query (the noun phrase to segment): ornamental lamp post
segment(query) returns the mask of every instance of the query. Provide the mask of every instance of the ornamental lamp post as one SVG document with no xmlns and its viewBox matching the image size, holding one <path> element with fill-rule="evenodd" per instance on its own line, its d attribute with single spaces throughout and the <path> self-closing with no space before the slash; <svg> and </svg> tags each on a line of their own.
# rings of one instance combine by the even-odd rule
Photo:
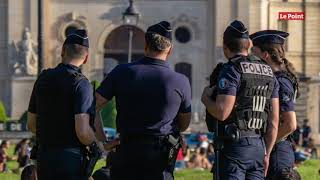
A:
<svg viewBox="0 0 320 180">
<path fill-rule="evenodd" d="M 41 0 L 38 0 L 38 74 L 39 76 L 42 70 L 44 65 L 43 58 L 43 34 L 43 3 L 45 3 Z"/>
<path fill-rule="evenodd" d="M 130 63 L 132 59 L 132 49 L 133 31 L 133 26 L 136 26 L 138 24 L 140 15 L 136 10 L 133 5 L 133 0 L 129 0 L 129 6 L 125 11 L 123 14 L 123 24 L 127 25 L 128 27 L 129 42 L 128 55 L 128 63 Z"/>
</svg>

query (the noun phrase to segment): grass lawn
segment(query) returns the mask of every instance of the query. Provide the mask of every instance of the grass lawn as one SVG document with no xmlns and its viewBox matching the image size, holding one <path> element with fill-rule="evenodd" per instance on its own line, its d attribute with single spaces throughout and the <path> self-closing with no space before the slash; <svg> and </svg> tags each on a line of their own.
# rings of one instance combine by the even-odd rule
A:
<svg viewBox="0 0 320 180">
<path fill-rule="evenodd" d="M 320 160 L 309 160 L 304 163 L 304 164 L 300 166 L 298 170 L 301 175 L 303 180 L 313 180 L 320 179 L 320 174 L 319 176 L 318 171 L 320 167 Z M 183 170 L 175 172 L 175 179 L 178 180 L 212 180 L 212 174 L 208 171 L 187 170 Z M 0 179 L 3 180 L 20 180 L 20 175 L 15 174 L 11 173 L 7 173 L 3 174 L 0 174 Z M 8 163 L 9 169 L 13 169 L 17 167 L 17 163 L 13 162 Z M 98 169 L 105 165 L 105 161 L 99 161 L 96 166 L 96 169 Z"/>
<path fill-rule="evenodd" d="M 319 171 L 320 167 L 320 160 L 309 160 L 299 166 L 298 170 L 301 175 L 303 180 L 313 180 L 320 179 Z M 212 180 L 212 174 L 208 171 L 188 170 L 183 170 L 175 172 L 175 179 L 178 180 Z M 0 180 L 20 180 L 20 175 L 19 175 L 12 173 L 0 173 Z M 17 163 L 12 161 L 12 162 L 7 163 L 10 170 L 17 168 L 18 164 Z M 105 165 L 105 161 L 104 160 L 100 160 L 97 164 L 95 168 L 95 169 L 99 169 Z M 11 147 L 9 153 L 12 154 L 13 150 Z"/>
</svg>

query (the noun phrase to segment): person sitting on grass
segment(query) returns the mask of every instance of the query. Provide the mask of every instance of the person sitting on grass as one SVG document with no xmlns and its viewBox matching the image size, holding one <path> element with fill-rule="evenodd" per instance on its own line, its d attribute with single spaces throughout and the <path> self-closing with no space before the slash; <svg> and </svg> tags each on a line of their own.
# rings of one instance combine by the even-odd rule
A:
<svg viewBox="0 0 320 180">
<path fill-rule="evenodd" d="M 192 157 L 190 162 L 188 163 L 188 167 L 191 168 L 197 169 L 199 170 L 210 169 L 212 168 L 212 164 L 209 161 L 207 157 L 206 149 L 204 148 L 200 148 L 199 154 L 197 151 L 197 154 L 196 154 Z"/>
<path fill-rule="evenodd" d="M 10 158 L 8 155 L 8 150 L 10 146 L 10 145 L 9 141 L 4 140 L 4 142 L 3 140 L 0 146 L 0 172 L 8 172 L 7 163 L 6 165 L 7 161 L 14 160 L 14 158 Z"/>
<path fill-rule="evenodd" d="M 17 162 L 19 163 L 19 167 L 17 168 L 21 169 L 19 168 L 23 168 L 28 165 L 29 165 L 30 161 L 30 153 L 29 140 L 27 139 L 23 139 L 20 143 L 19 148 L 17 148 L 16 152 L 18 156 Z"/>
<path fill-rule="evenodd" d="M 175 166 L 175 170 L 180 170 L 185 168 L 186 167 L 184 159 L 183 152 L 182 148 L 180 148 L 178 152 L 178 154 L 176 160 Z"/>
<path fill-rule="evenodd" d="M 308 144 L 306 148 L 305 147 L 305 151 L 311 154 L 310 158 L 313 159 L 318 159 L 317 148 L 316 148 L 314 143 L 314 139 L 310 138 L 309 139 Z"/>
<path fill-rule="evenodd" d="M 311 155 L 308 151 L 305 150 L 307 149 L 301 148 L 296 147 L 298 146 L 293 146 L 294 151 L 295 161 L 296 166 L 300 164 L 309 159 L 310 159 Z"/>
</svg>

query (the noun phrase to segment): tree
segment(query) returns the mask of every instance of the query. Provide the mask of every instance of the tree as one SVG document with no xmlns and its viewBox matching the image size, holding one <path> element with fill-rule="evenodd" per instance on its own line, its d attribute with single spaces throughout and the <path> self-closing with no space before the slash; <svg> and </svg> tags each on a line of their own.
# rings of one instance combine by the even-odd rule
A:
<svg viewBox="0 0 320 180">
<path fill-rule="evenodd" d="M 116 128 L 116 117 L 117 113 L 116 108 L 115 98 L 111 98 L 113 99 L 102 109 L 101 115 L 103 119 L 104 126 L 114 128 Z"/>
<path fill-rule="evenodd" d="M 8 119 L 4 105 L 1 100 L 0 103 L 0 121 L 7 121 Z"/>
<path fill-rule="evenodd" d="M 102 109 L 101 114 L 104 126 L 107 127 L 116 128 L 116 115 L 117 115 L 115 99 L 114 98 L 110 101 L 109 101 L 107 105 Z M 101 84 L 97 81 L 92 81 L 91 84 L 94 85 L 95 85 L 96 90 L 100 85 Z"/>
</svg>

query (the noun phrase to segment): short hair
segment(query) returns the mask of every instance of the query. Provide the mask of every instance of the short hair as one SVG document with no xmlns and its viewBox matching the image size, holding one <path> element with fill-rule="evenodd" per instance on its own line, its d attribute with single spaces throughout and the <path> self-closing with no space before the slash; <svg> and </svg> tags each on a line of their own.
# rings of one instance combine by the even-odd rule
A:
<svg viewBox="0 0 320 180">
<path fill-rule="evenodd" d="M 207 152 L 205 148 L 201 147 L 200 150 L 199 154 L 200 153 L 202 155 L 206 154 L 206 152 Z"/>
<path fill-rule="evenodd" d="M 225 36 L 224 38 L 223 36 L 223 43 L 230 51 L 235 53 L 244 51 L 248 51 L 250 47 L 250 39 L 242 38 L 237 38 L 229 37 Z"/>
<path fill-rule="evenodd" d="M 172 45 L 171 40 L 165 37 L 155 33 L 149 32 L 148 31 L 145 35 L 146 46 L 152 51 L 158 52 L 162 52 L 169 48 Z"/>
<path fill-rule="evenodd" d="M 87 52 L 88 54 L 88 47 L 82 46 L 83 45 L 73 44 L 64 44 L 63 49 L 64 47 L 66 57 L 70 58 L 71 59 L 77 59 L 82 58 Z"/>
<path fill-rule="evenodd" d="M 4 147 L 3 146 L 8 144 L 8 141 L 7 140 L 3 140 L 1 143 L 0 147 Z"/>
</svg>

